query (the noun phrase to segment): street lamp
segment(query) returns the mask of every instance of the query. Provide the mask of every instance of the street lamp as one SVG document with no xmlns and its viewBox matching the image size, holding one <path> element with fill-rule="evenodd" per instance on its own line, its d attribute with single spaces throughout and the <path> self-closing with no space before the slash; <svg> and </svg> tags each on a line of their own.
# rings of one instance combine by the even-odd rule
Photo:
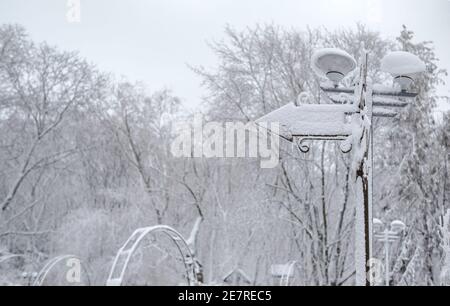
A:
<svg viewBox="0 0 450 306">
<path fill-rule="evenodd" d="M 393 77 L 396 83 L 398 83 L 403 91 L 407 91 L 418 76 L 421 73 L 426 70 L 425 64 L 416 56 L 410 53 L 402 51 L 396 51 L 388 54 L 382 59 L 381 64 L 381 70 L 385 72 L 390 73 Z"/>
<path fill-rule="evenodd" d="M 401 221 L 393 221 L 391 224 L 390 229 L 386 228 L 385 227 L 383 231 L 384 224 L 381 220 L 377 219 L 373 219 L 373 224 L 376 231 L 374 237 L 380 242 L 384 243 L 385 255 L 385 282 L 386 286 L 389 286 L 390 274 L 390 260 L 389 256 L 390 250 L 390 244 L 395 242 L 401 238 L 400 234 L 406 229 L 406 225 Z"/>
<path fill-rule="evenodd" d="M 351 72 L 356 68 L 357 64 L 354 58 L 346 52 L 342 50 L 338 49 L 331 48 L 327 48 L 315 52 L 311 60 L 312 64 L 312 68 L 318 76 L 326 78 L 332 82 L 336 88 L 338 85 L 347 74 Z"/>
<path fill-rule="evenodd" d="M 450 286 L 450 210 L 447 210 L 446 214 L 442 216 L 439 225 L 440 232 L 439 234 L 441 242 L 440 245 L 443 251 L 443 268 L 440 277 L 440 281 L 441 285 L 446 286 Z"/>
<path fill-rule="evenodd" d="M 24 279 L 28 286 L 29 286 L 33 283 L 36 278 L 38 273 L 36 272 L 23 272 L 21 276 L 22 276 L 23 280 Z"/>
<path fill-rule="evenodd" d="M 333 87 L 321 86 L 322 90 L 330 94 L 330 99 L 335 103 L 340 104 L 344 103 L 357 105 L 358 109 L 352 116 L 353 126 L 359 127 L 352 130 L 353 142 L 352 147 L 355 152 L 356 178 L 355 184 L 356 196 L 356 218 L 355 235 L 356 281 L 357 285 L 370 285 L 371 281 L 368 276 L 371 272 L 368 263 L 371 258 L 372 246 L 372 194 L 373 184 L 372 180 L 373 166 L 373 117 L 395 117 L 399 114 L 394 110 L 388 109 L 392 107 L 404 107 L 409 104 L 403 101 L 390 98 L 386 100 L 386 96 L 392 97 L 413 98 L 419 94 L 407 91 L 412 83 L 419 74 L 425 71 L 425 64 L 415 55 L 405 52 L 392 52 L 382 59 L 382 68 L 386 72 L 390 72 L 400 86 L 402 91 L 381 89 L 375 90 L 368 78 L 368 52 L 364 52 L 360 64 L 359 77 L 354 88 L 341 88 L 335 83 Z M 333 72 L 337 67 L 343 75 L 350 73 L 349 66 L 352 61 L 351 56 L 344 51 L 338 51 L 334 49 L 324 49 L 316 52 L 312 59 L 312 66 L 319 77 L 326 76 L 330 81 L 334 77 Z M 331 94 L 354 94 L 346 102 L 340 97 L 336 97 Z M 334 58 L 336 62 L 335 66 L 324 64 L 323 58 Z"/>
<path fill-rule="evenodd" d="M 373 129 L 372 125 L 373 117 L 381 117 L 392 118 L 397 116 L 398 112 L 390 108 L 399 108 L 407 106 L 408 102 L 394 98 L 415 98 L 418 93 L 408 92 L 408 88 L 419 74 L 425 71 L 425 64 L 416 56 L 406 52 L 393 52 L 387 55 L 382 61 L 383 70 L 392 74 L 396 81 L 401 86 L 401 90 L 374 88 L 368 77 L 368 64 L 369 54 L 365 50 L 360 62 L 357 79 L 353 86 L 348 88 L 339 86 L 340 82 L 349 74 L 356 69 L 357 65 L 353 57 L 343 50 L 329 48 L 316 51 L 312 57 L 311 67 L 320 78 L 325 78 L 332 82 L 333 87 L 326 84 L 320 87 L 336 105 L 323 104 L 319 105 L 301 104 L 308 96 L 303 93 L 296 102 L 288 104 L 256 121 L 260 125 L 267 128 L 267 123 L 278 123 L 280 127 L 279 136 L 298 145 L 299 149 L 304 153 L 309 152 L 309 146 L 304 142 L 314 140 L 341 141 L 341 150 L 345 153 L 354 151 L 353 161 L 355 200 L 356 204 L 355 243 L 356 284 L 370 286 L 370 268 L 368 264 L 371 258 L 372 244 L 372 181 L 373 159 Z M 351 124 L 347 121 L 351 116 Z"/>
</svg>

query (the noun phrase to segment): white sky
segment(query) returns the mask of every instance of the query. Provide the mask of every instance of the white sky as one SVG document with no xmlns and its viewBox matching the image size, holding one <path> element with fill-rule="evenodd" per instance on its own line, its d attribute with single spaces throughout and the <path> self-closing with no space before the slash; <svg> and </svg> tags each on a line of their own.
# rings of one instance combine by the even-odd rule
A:
<svg viewBox="0 0 450 306">
<path fill-rule="evenodd" d="M 187 68 L 186 64 L 210 67 L 215 66 L 216 60 L 206 41 L 219 40 L 224 37 L 223 30 L 227 23 L 239 29 L 259 23 L 267 23 L 271 22 L 294 28 L 303 29 L 308 25 L 312 27 L 324 25 L 330 29 L 345 26 L 353 26 L 359 21 L 369 24 L 387 37 L 397 37 L 403 23 L 415 31 L 417 40 L 431 40 L 435 42 L 436 51 L 441 61 L 441 66 L 450 70 L 450 0 L 81 0 L 81 23 L 68 23 L 66 19 L 67 0 L 0 0 L 0 23 L 18 23 L 25 26 L 33 38 L 40 41 L 45 40 L 63 49 L 77 50 L 90 61 L 98 65 L 101 69 L 125 76 L 131 80 L 142 80 L 154 90 L 164 87 L 170 88 L 189 106 L 197 106 L 204 92 L 200 85 L 200 79 Z M 450 85 L 440 88 L 440 93 L 450 95 Z M 449 105 L 441 105 L 439 109 L 450 109 Z"/>
</svg>

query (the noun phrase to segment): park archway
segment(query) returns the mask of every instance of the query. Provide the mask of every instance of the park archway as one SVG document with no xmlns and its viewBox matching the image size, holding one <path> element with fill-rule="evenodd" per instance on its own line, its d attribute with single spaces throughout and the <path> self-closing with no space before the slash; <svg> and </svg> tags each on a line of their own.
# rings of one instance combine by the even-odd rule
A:
<svg viewBox="0 0 450 306">
<path fill-rule="evenodd" d="M 145 238 L 151 238 L 150 245 L 153 251 L 158 250 L 166 258 L 172 258 L 181 262 L 183 272 L 179 276 L 179 281 L 188 286 L 192 286 L 197 284 L 197 271 L 195 259 L 186 241 L 180 233 L 170 227 L 161 225 L 152 227 L 141 228 L 136 230 L 119 250 L 114 260 L 106 285 L 109 286 L 122 286 L 126 273 L 130 265 L 132 257 L 139 249 Z M 172 246 L 171 251 L 164 250 L 157 244 L 157 237 L 165 237 Z"/>
<path fill-rule="evenodd" d="M 37 276 L 32 286 L 42 286 L 49 277 L 51 273 L 57 270 L 60 266 L 64 264 L 65 271 L 64 275 L 67 283 L 74 285 L 84 285 L 88 286 L 91 285 L 90 275 L 88 267 L 83 263 L 83 261 L 76 256 L 72 255 L 60 255 L 49 260 L 37 275 Z M 75 275 L 71 275 L 71 270 L 69 269 L 74 269 Z M 67 279 L 68 276 L 74 279 Z M 76 274 L 80 273 L 80 275 L 76 275 Z"/>
</svg>

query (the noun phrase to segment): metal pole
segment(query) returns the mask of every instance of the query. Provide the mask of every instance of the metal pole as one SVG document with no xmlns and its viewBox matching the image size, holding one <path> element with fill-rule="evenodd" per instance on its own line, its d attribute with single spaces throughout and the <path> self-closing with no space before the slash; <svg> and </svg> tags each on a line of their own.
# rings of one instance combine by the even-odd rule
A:
<svg viewBox="0 0 450 306">
<path fill-rule="evenodd" d="M 366 257 L 369 261 L 372 257 L 372 247 L 373 243 L 372 239 L 373 229 L 373 171 L 374 167 L 373 152 L 373 110 L 373 87 L 371 83 L 367 84 L 366 99 L 366 105 L 367 115 L 369 119 L 370 125 L 368 132 L 369 141 L 368 150 L 368 160 L 367 175 L 368 179 L 367 186 L 367 203 L 364 205 L 367 206 L 367 212 L 365 216 L 366 230 L 366 248 L 367 252 Z M 372 280 L 368 278 L 368 285 L 372 284 Z M 367 267 L 367 274 L 369 271 L 371 267 Z"/>
<path fill-rule="evenodd" d="M 362 155 L 356 157 L 360 158 L 356 171 L 356 213 L 356 224 L 355 228 L 356 232 L 355 256 L 356 264 L 356 285 L 361 286 L 371 286 L 369 261 L 371 257 L 371 236 L 372 196 L 372 127 L 366 124 L 372 124 L 372 90 L 371 86 L 367 84 L 368 53 L 364 51 L 364 55 L 361 67 L 361 74 L 359 88 L 355 93 L 357 94 L 357 101 L 359 100 L 360 117 L 362 132 L 360 139 L 355 139 L 360 147 Z"/>
<path fill-rule="evenodd" d="M 365 128 L 365 140 L 366 152 L 364 156 L 364 160 L 362 166 L 363 199 L 364 215 L 364 234 L 365 262 L 366 286 L 371 286 L 370 271 L 370 267 L 368 264 L 371 258 L 371 226 L 372 204 L 371 198 L 372 194 L 371 181 L 372 173 L 371 164 L 372 160 L 371 151 L 371 128 Z"/>
<path fill-rule="evenodd" d="M 389 241 L 389 234 L 388 230 L 386 230 L 384 231 L 385 241 L 385 280 L 386 286 L 390 287 L 388 286 L 390 285 L 389 280 L 390 280 L 389 273 L 390 268 L 389 265 L 389 260 L 390 262 L 389 255 L 390 248 Z"/>
</svg>

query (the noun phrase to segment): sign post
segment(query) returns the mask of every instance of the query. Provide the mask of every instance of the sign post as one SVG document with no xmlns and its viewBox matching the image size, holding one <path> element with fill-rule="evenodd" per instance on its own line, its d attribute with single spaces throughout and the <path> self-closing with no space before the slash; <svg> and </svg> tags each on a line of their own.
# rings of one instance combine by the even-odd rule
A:
<svg viewBox="0 0 450 306">
<path fill-rule="evenodd" d="M 347 74 L 357 67 L 352 57 L 342 50 L 326 49 L 317 52 L 313 57 L 313 68 L 317 71 L 319 76 L 325 76 L 335 84 L 330 87 L 320 87 L 325 92 L 330 94 L 329 99 L 336 104 L 326 104 L 316 105 L 312 104 L 298 105 L 291 103 L 259 119 L 255 123 L 279 123 L 280 127 L 279 136 L 291 142 L 295 142 L 303 153 L 309 152 L 309 146 L 306 141 L 316 140 L 331 141 L 341 141 L 340 147 L 342 152 L 347 153 L 353 150 L 353 161 L 352 165 L 354 182 L 353 186 L 354 192 L 356 215 L 355 232 L 355 252 L 356 286 L 371 286 L 372 280 L 370 262 L 372 258 L 372 222 L 373 172 L 373 117 L 393 118 L 399 114 L 395 111 L 388 109 L 393 107 L 400 108 L 409 105 L 404 101 L 393 97 L 414 98 L 418 94 L 407 92 L 404 86 L 405 82 L 401 82 L 402 87 L 401 91 L 393 89 L 374 91 L 372 85 L 368 80 L 368 53 L 364 51 L 359 68 L 359 75 L 353 88 L 342 88 L 337 85 Z M 386 62 L 392 62 L 390 69 L 397 81 L 407 77 L 394 72 L 398 70 L 404 71 L 404 67 L 396 67 L 396 62 L 391 59 L 404 56 L 417 67 L 412 74 L 408 74 L 407 79 L 412 80 L 415 75 L 424 69 L 420 60 L 412 55 L 395 53 L 386 57 Z"/>
</svg>

